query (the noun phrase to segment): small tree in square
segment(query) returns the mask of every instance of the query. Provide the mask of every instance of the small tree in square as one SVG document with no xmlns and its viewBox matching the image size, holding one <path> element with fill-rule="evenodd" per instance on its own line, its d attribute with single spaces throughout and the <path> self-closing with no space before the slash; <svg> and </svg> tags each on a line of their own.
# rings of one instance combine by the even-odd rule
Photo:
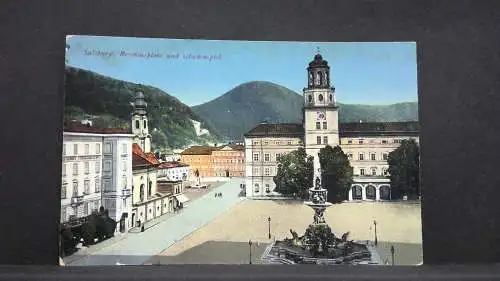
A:
<svg viewBox="0 0 500 281">
<path fill-rule="evenodd" d="M 407 140 L 403 140 L 398 148 L 388 154 L 388 159 L 391 188 L 391 198 L 401 198 L 406 195 L 410 198 L 416 198 L 420 196 L 419 173 L 419 147 L 415 140 L 411 139 Z"/>
<path fill-rule="evenodd" d="M 340 146 L 333 147 L 328 145 L 321 149 L 318 155 L 321 168 L 322 184 L 323 187 L 328 190 L 328 196 L 327 200 L 332 203 L 337 203 L 347 199 L 348 192 L 353 182 L 353 168 L 350 164 L 348 157 L 342 150 Z"/>
<path fill-rule="evenodd" d="M 311 186 L 313 181 L 313 157 L 307 155 L 305 149 L 301 147 L 301 148 L 281 156 L 278 162 L 278 170 L 276 175 L 273 179 L 276 186 L 275 191 L 287 196 L 296 196 L 303 199 L 307 199 L 308 195 L 308 190 Z"/>
</svg>

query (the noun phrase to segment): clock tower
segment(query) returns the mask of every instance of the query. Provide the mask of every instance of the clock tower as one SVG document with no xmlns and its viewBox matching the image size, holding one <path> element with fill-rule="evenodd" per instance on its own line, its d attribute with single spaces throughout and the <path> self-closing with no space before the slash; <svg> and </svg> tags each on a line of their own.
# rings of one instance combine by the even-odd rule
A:
<svg viewBox="0 0 500 281">
<path fill-rule="evenodd" d="M 338 108 L 336 104 L 334 93 L 335 89 L 330 82 L 330 68 L 327 61 L 323 59 L 318 49 L 318 53 L 310 63 L 307 69 L 308 81 L 308 86 L 303 89 L 304 104 L 303 109 L 303 118 L 305 149 L 307 154 L 314 157 L 314 179 L 312 184 L 314 187 L 314 182 L 317 177 L 321 178 L 320 164 L 318 154 L 320 149 L 328 145 L 333 147 L 339 145 L 338 118 Z"/>
<path fill-rule="evenodd" d="M 135 101 L 131 103 L 134 109 L 132 113 L 132 132 L 134 135 L 134 143 L 138 144 L 145 153 L 151 152 L 151 135 L 149 134 L 148 125 L 147 109 L 147 105 L 144 94 L 142 92 L 138 92 L 135 97 Z"/>
</svg>

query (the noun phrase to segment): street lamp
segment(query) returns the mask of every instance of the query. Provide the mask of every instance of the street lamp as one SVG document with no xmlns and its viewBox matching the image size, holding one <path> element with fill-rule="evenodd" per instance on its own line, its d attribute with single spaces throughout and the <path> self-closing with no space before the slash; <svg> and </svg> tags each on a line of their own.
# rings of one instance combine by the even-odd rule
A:
<svg viewBox="0 0 500 281">
<path fill-rule="evenodd" d="M 268 238 L 271 239 L 270 226 L 271 219 L 272 218 L 268 217 Z"/>
<path fill-rule="evenodd" d="M 248 243 L 249 243 L 249 264 L 252 264 L 252 250 L 251 245 L 252 247 L 252 242 L 250 239 Z"/>
<path fill-rule="evenodd" d="M 377 224 L 376 220 L 373 221 L 374 225 L 374 231 L 375 237 L 374 242 L 376 246 L 378 244 L 377 233 Z"/>
<path fill-rule="evenodd" d="M 393 245 L 391 245 L 391 249 L 390 249 L 392 257 L 392 266 L 394 266 L 394 254 L 395 250 Z"/>
</svg>

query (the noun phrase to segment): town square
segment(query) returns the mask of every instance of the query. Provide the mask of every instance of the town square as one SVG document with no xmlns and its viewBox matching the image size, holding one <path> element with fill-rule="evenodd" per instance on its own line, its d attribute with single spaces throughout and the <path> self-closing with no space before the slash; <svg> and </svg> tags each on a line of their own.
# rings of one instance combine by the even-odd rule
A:
<svg viewBox="0 0 500 281">
<path fill-rule="evenodd" d="M 416 95 L 415 44 L 344 45 L 336 43 L 307 44 L 283 43 L 163 40 L 82 36 L 71 36 L 67 38 L 66 96 L 62 156 L 60 249 L 61 263 L 68 266 L 99 265 L 235 264 L 418 265 L 422 263 L 421 197 L 420 182 L 418 105 L 413 99 Z M 180 74 L 173 69 L 182 68 L 201 79 L 210 73 L 223 81 L 225 70 L 244 58 L 251 64 L 257 61 L 251 52 L 224 53 L 215 60 L 161 60 L 157 57 L 114 56 L 128 46 L 138 48 L 127 52 L 156 52 L 160 46 L 171 54 L 193 44 L 223 50 L 226 46 L 254 48 L 255 53 L 266 54 L 261 66 L 285 52 L 304 52 L 304 57 L 288 62 L 300 66 L 288 72 L 304 79 L 286 79 L 287 73 L 268 72 L 294 89 L 258 79 L 260 72 L 253 68 L 235 78 L 241 83 L 220 96 L 205 97 L 206 103 L 193 101 L 187 106 L 188 94 L 181 99 L 151 85 L 122 80 L 133 71 L 127 65 L 144 64 L 144 80 L 170 68 L 173 76 Z M 381 88 L 372 91 L 394 91 L 394 100 L 380 106 L 372 95 L 359 96 L 358 100 L 369 99 L 366 105 L 338 103 L 337 88 L 355 89 L 359 86 L 341 72 L 354 66 L 372 70 L 363 79 Z M 399 81 L 374 79 L 380 72 L 401 75 Z M 173 77 L 168 84 L 180 91 L 187 91 L 189 84 L 177 84 Z M 89 55 L 89 49 L 111 54 L 105 57 Z M 381 53 L 394 58 L 380 67 Z M 352 61 L 337 56 L 344 52 L 351 52 Z M 272 56 L 264 46 L 277 49 Z M 119 68 L 108 60 L 124 63 Z M 303 87 L 299 95 L 294 85 Z M 197 68 L 206 68 L 196 75 Z M 362 53 L 366 61 L 359 62 Z"/>
</svg>

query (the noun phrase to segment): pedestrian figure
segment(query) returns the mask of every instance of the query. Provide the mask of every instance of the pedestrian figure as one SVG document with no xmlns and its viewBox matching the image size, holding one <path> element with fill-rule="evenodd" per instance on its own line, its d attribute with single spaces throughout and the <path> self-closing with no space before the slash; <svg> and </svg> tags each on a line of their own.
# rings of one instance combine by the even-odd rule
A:
<svg viewBox="0 0 500 281">
<path fill-rule="evenodd" d="M 214 194 L 216 199 L 217 196 L 217 193 Z"/>
</svg>

